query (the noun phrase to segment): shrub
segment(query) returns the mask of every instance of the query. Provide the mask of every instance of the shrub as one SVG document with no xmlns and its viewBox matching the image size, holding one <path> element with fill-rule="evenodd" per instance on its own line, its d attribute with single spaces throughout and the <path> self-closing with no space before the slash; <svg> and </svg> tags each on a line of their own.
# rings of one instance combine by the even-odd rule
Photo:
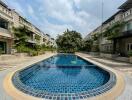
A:
<svg viewBox="0 0 132 100">
<path fill-rule="evenodd" d="M 32 50 L 31 49 L 23 45 L 18 46 L 16 48 L 18 53 L 28 53 Z"/>
<path fill-rule="evenodd" d="M 132 57 L 132 52 L 131 50 L 128 54 L 129 57 Z"/>
<path fill-rule="evenodd" d="M 99 52 L 99 45 L 93 45 L 92 48 L 92 50 L 90 51 L 95 52 Z"/>
<path fill-rule="evenodd" d="M 4 53 L 4 52 L 0 47 L 0 55 Z"/>
<path fill-rule="evenodd" d="M 38 52 L 34 50 L 31 50 L 29 53 L 30 56 L 38 56 Z"/>
</svg>

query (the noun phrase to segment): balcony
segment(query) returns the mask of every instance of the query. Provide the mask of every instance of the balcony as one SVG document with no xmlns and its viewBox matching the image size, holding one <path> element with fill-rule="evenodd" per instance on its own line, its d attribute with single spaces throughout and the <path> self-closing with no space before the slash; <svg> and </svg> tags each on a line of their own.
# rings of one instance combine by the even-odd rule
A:
<svg viewBox="0 0 132 100">
<path fill-rule="evenodd" d="M 10 30 L 5 29 L 0 27 L 0 36 L 10 38 L 12 38 L 11 32 L 8 31 Z"/>
<path fill-rule="evenodd" d="M 124 31 L 122 34 L 122 36 L 132 36 L 132 30 L 127 30 L 129 31 Z"/>
<path fill-rule="evenodd" d="M 130 31 L 126 31 L 122 32 L 120 36 L 113 38 L 116 39 L 120 39 L 125 38 L 132 37 L 132 30 L 128 30 Z"/>
</svg>

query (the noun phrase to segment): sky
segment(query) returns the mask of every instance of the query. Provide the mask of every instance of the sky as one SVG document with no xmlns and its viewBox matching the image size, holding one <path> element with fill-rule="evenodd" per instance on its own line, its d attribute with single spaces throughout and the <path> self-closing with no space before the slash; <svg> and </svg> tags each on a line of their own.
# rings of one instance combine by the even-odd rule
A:
<svg viewBox="0 0 132 100">
<path fill-rule="evenodd" d="M 1 0 L 4 1 L 10 8 L 14 9 L 22 15 L 22 16 L 35 25 L 45 33 L 51 35 L 51 37 L 55 38 L 59 35 L 57 34 L 63 34 L 63 32 L 67 29 L 72 30 L 76 30 L 76 31 L 81 33 L 84 38 L 88 33 L 89 33 L 99 26 L 101 24 L 102 20 L 101 7 L 102 9 L 102 0 Z M 127 0 L 104 0 L 104 5 L 103 9 L 104 15 L 104 21 L 117 11 L 119 10 L 117 8 Z"/>
</svg>

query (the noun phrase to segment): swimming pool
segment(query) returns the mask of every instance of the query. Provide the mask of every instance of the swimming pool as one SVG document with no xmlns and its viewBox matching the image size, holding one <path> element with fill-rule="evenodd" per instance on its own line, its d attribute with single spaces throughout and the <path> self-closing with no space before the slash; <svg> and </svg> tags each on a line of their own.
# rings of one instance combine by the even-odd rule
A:
<svg viewBox="0 0 132 100">
<path fill-rule="evenodd" d="M 55 56 L 54 56 L 42 61 L 35 64 L 27 67 L 24 69 L 18 71 L 13 75 L 12 80 L 13 83 L 16 88 L 25 93 L 33 96 L 47 99 L 56 100 L 78 100 L 87 98 L 101 94 L 111 89 L 116 83 L 116 78 L 115 74 L 109 71 L 107 71 L 83 59 L 75 55 L 69 54 L 59 54 Z"/>
</svg>

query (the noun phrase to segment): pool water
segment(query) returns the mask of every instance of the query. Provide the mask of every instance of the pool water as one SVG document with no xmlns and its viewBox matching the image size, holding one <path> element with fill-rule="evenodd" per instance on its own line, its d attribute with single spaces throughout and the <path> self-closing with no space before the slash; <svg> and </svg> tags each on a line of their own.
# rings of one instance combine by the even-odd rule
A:
<svg viewBox="0 0 132 100">
<path fill-rule="evenodd" d="M 101 87 L 107 83 L 110 79 L 110 73 L 85 60 L 75 55 L 59 54 L 55 56 L 54 56 L 36 64 L 22 70 L 18 72 L 14 75 L 13 81 L 17 88 L 23 91 L 24 92 L 34 96 L 40 97 L 48 99 L 51 99 L 56 100 L 52 98 L 55 97 L 57 98 L 55 99 L 60 100 L 56 97 L 60 97 L 62 100 L 62 96 L 64 98 L 74 97 L 75 99 L 76 97 L 81 98 L 80 94 L 84 93 L 89 95 L 87 92 L 91 93 L 90 92 L 90 91 L 95 90 Z M 94 95 L 100 94 L 98 93 L 94 94 L 93 92 Z M 93 91 L 96 92 L 98 91 Z M 47 94 L 47 98 L 46 96 Z"/>
</svg>

